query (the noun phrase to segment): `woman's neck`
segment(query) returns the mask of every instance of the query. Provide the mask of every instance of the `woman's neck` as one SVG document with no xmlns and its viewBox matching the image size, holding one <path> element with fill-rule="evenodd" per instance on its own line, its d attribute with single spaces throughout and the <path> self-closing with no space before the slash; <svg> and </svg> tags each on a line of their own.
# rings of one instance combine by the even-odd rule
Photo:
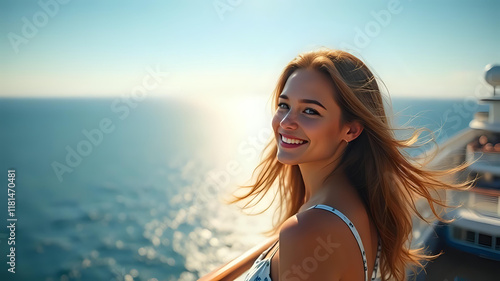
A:
<svg viewBox="0 0 500 281">
<path fill-rule="evenodd" d="M 307 163 L 299 165 L 305 187 L 305 198 L 303 206 L 300 208 L 299 212 L 304 210 L 316 204 L 335 204 L 336 201 L 340 200 L 344 200 L 352 196 L 353 189 L 344 171 L 340 168 L 334 170 L 336 163 L 332 163 L 331 165 L 320 165 L 316 163 Z"/>
</svg>

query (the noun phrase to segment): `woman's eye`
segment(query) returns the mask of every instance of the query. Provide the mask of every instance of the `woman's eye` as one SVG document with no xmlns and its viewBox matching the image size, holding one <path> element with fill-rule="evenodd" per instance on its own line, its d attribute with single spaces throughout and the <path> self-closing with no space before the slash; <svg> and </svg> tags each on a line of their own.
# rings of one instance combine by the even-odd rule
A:
<svg viewBox="0 0 500 281">
<path fill-rule="evenodd" d="M 278 106 L 278 108 L 286 108 L 284 109 L 288 108 L 288 105 L 284 103 L 279 103 Z"/>
<path fill-rule="evenodd" d="M 316 110 L 309 108 L 308 108 L 303 111 L 307 114 L 314 115 L 319 115 L 319 114 Z"/>
</svg>

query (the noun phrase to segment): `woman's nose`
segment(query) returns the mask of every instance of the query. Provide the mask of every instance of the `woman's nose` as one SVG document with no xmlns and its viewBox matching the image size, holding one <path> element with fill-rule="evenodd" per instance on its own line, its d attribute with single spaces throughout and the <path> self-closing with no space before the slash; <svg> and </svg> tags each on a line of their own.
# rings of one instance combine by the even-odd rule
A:
<svg viewBox="0 0 500 281">
<path fill-rule="evenodd" d="M 292 113 L 290 110 L 283 118 L 280 123 L 280 126 L 285 129 L 289 129 L 292 130 L 297 128 L 298 126 L 297 121 L 296 123 L 296 118 Z"/>
</svg>

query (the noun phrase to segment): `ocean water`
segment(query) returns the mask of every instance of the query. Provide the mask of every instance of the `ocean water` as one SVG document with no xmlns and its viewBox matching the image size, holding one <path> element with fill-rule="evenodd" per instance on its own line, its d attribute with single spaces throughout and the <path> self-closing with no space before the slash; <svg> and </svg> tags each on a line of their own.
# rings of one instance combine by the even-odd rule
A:
<svg viewBox="0 0 500 281">
<path fill-rule="evenodd" d="M 245 98 L 213 100 L 209 104 L 194 100 L 150 98 L 138 103 L 117 99 L 0 99 L 0 175 L 4 191 L 0 193 L 0 280 L 195 280 L 221 264 L 234 258 L 263 239 L 262 232 L 271 228 L 271 211 L 259 216 L 245 216 L 237 206 L 223 204 L 237 185 L 245 184 L 257 162 L 260 152 L 270 136 L 270 114 L 265 106 L 268 98 Z M 467 127 L 478 106 L 466 99 L 442 100 L 393 98 L 394 123 L 428 127 L 436 132 L 437 140 L 441 142 Z M 15 169 L 15 274 L 8 272 L 9 239 L 7 197 L 8 169 Z"/>
</svg>

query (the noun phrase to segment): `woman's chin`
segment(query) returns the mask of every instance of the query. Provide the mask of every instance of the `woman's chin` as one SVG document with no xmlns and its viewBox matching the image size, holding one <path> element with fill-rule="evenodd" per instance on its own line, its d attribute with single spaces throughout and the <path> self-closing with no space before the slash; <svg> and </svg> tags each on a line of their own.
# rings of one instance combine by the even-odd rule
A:
<svg viewBox="0 0 500 281">
<path fill-rule="evenodd" d="M 277 159 L 280 163 L 290 165 L 298 165 L 299 163 L 300 162 L 296 159 L 292 159 L 288 157 L 284 157 L 282 156 L 280 157 L 278 153 Z"/>
</svg>

